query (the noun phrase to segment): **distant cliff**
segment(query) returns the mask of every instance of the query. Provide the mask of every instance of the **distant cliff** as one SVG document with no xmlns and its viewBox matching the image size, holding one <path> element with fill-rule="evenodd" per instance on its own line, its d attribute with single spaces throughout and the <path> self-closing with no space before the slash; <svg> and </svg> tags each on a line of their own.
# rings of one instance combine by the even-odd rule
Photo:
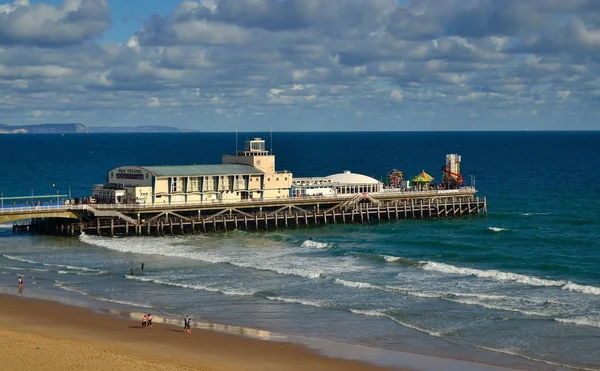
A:
<svg viewBox="0 0 600 371">
<path fill-rule="evenodd" d="M 48 124 L 24 125 L 6 125 L 0 124 L 0 134 L 43 134 L 66 133 L 149 133 L 153 132 L 158 133 L 167 133 L 192 132 L 192 130 L 182 129 L 174 127 L 164 126 L 147 126 L 125 127 L 86 127 L 85 125 L 77 123 L 46 123 Z"/>
<path fill-rule="evenodd" d="M 92 131 L 80 123 L 48 123 L 47 124 L 25 125 L 6 125 L 0 124 L 0 134 L 41 134 L 64 133 L 88 133 Z"/>
<path fill-rule="evenodd" d="M 146 126 L 124 127 L 92 127 L 90 128 L 93 133 L 169 133 L 190 132 L 194 130 L 182 129 L 176 127 L 164 126 L 160 126 L 144 125 Z"/>
</svg>

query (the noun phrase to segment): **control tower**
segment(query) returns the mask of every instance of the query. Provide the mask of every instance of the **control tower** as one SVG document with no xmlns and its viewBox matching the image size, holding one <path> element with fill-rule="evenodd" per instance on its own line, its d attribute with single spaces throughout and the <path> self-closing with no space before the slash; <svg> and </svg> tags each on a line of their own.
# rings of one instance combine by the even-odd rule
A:
<svg viewBox="0 0 600 371">
<path fill-rule="evenodd" d="M 243 164 L 253 166 L 261 170 L 266 174 L 275 174 L 275 156 L 269 153 L 265 145 L 265 140 L 258 138 L 254 138 L 245 142 L 244 150 L 238 150 L 235 156 L 228 155 L 222 156 L 222 164 Z"/>
<path fill-rule="evenodd" d="M 222 157 L 222 164 L 240 164 L 252 166 L 260 170 L 264 173 L 263 180 L 263 193 L 262 197 L 265 199 L 272 199 L 289 198 L 293 174 L 288 171 L 275 171 L 275 156 L 271 154 L 265 147 L 265 140 L 258 138 L 254 138 L 245 142 L 244 150 L 238 151 L 235 156 L 227 155 Z"/>
</svg>

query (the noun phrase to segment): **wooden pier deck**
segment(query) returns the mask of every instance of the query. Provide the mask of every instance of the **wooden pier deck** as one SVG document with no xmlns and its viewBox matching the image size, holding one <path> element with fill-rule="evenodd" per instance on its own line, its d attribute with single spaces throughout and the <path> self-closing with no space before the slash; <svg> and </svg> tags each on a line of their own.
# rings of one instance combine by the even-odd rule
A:
<svg viewBox="0 0 600 371">
<path fill-rule="evenodd" d="M 3 209 L 0 213 L 0 222 L 28 219 L 26 223 L 14 224 L 13 231 L 40 234 L 53 234 L 74 236 L 82 233 L 111 236 L 119 235 L 154 236 L 205 233 L 237 229 L 246 231 L 273 230 L 280 228 L 298 228 L 340 223 L 376 223 L 384 220 L 405 219 L 421 219 L 430 220 L 461 217 L 488 213 L 486 197 L 475 197 L 476 189 L 469 187 L 456 190 L 444 190 L 413 192 L 384 192 L 369 194 L 338 195 L 334 197 L 309 197 L 269 200 L 248 200 L 232 203 L 217 202 L 193 204 L 131 205 L 61 205 L 54 208 L 21 210 Z"/>
</svg>

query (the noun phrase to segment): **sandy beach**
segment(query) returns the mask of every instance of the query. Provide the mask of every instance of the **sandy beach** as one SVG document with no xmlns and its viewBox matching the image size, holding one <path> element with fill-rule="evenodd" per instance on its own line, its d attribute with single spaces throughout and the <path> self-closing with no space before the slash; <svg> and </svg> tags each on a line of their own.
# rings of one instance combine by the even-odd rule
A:
<svg viewBox="0 0 600 371">
<path fill-rule="evenodd" d="M 308 370 L 338 370 L 353 371 L 390 369 L 356 361 L 330 358 L 319 354 L 301 345 L 286 342 L 266 341 L 214 331 L 196 328 L 191 335 L 184 333 L 181 327 L 175 324 L 155 323 L 152 329 L 142 330 L 139 321 L 98 313 L 86 308 L 70 306 L 55 302 L 8 295 L 0 295 L 0 362 L 3 370 L 129 370 L 212 370 L 216 371 L 267 370 L 279 371 Z"/>
</svg>

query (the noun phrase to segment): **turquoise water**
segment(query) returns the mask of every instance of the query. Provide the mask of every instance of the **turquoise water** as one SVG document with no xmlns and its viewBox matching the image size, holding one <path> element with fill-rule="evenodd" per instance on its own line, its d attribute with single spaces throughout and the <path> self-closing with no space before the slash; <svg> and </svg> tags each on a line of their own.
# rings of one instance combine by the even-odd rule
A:
<svg viewBox="0 0 600 371">
<path fill-rule="evenodd" d="M 403 220 L 367 225 L 334 225 L 256 233 L 233 231 L 218 234 L 156 238 L 138 237 L 110 238 L 84 235 L 76 238 L 13 235 L 9 224 L 0 229 L 0 281 L 9 284 L 21 273 L 29 287 L 107 304 L 118 303 L 178 316 L 189 314 L 209 321 L 382 348 L 445 356 L 534 370 L 600 369 L 600 254 L 598 210 L 600 205 L 599 133 L 276 133 L 274 145 L 278 169 L 289 169 L 297 176 L 321 176 L 348 170 L 379 178 L 395 167 L 413 176 L 423 169 L 439 179 L 446 152 L 463 155 L 462 171 L 467 183 L 474 174 L 480 195 L 488 197 L 489 215 L 452 220 L 426 221 Z M 105 174 L 113 167 L 124 165 L 166 165 L 220 162 L 220 156 L 235 151 L 234 134 L 96 134 L 92 135 L 0 136 L 0 152 L 4 161 L 0 187 L 5 196 L 63 193 L 70 185 L 74 196 L 89 195 L 93 183 L 103 183 Z M 137 268 L 135 277 L 125 275 L 131 267 Z M 138 269 L 141 261 L 147 265 L 143 272 Z"/>
</svg>

